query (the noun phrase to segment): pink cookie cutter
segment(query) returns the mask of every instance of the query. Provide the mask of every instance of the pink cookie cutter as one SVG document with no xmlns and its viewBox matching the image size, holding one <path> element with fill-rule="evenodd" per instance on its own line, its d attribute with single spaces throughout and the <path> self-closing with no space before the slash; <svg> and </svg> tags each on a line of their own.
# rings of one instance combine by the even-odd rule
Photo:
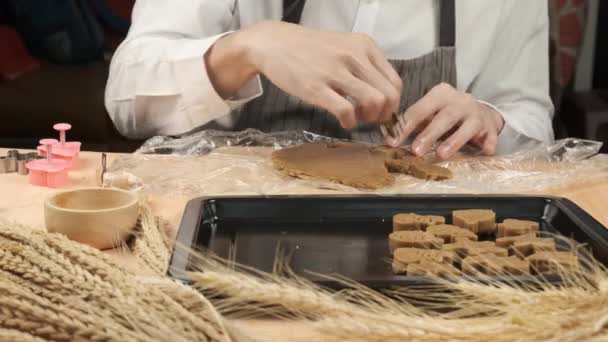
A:
<svg viewBox="0 0 608 342">
<path fill-rule="evenodd" d="M 65 185 L 68 180 L 68 163 L 66 160 L 58 159 L 53 159 L 54 154 L 53 147 L 59 142 L 55 139 L 44 139 L 39 142 L 44 147 L 45 151 L 46 159 L 33 160 L 27 163 L 26 166 L 29 170 L 29 178 L 30 184 L 53 188 L 59 188 Z"/>
<path fill-rule="evenodd" d="M 52 149 L 53 157 L 54 159 L 58 159 L 65 160 L 68 164 L 68 168 L 72 168 L 76 166 L 81 146 L 81 142 L 74 141 L 72 142 L 66 142 L 66 131 L 69 131 L 71 129 L 71 125 L 67 123 L 58 123 L 53 126 L 54 129 L 59 132 L 60 140 L 55 142 Z M 46 150 L 44 146 L 38 146 L 39 155 L 46 156 Z"/>
</svg>

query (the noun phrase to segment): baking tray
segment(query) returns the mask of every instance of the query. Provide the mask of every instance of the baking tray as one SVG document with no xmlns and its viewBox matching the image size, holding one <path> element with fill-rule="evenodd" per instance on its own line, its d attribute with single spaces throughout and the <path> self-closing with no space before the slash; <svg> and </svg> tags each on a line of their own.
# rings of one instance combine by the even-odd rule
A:
<svg viewBox="0 0 608 342">
<path fill-rule="evenodd" d="M 497 221 L 509 218 L 539 221 L 541 230 L 561 234 L 588 245 L 596 259 L 608 265 L 608 230 L 583 210 L 567 199 L 551 197 L 507 196 L 431 195 L 430 196 L 318 196 L 296 197 L 290 196 L 197 198 L 188 203 L 177 236 L 178 245 L 211 251 L 221 257 L 271 273 L 278 250 L 286 251 L 291 269 L 297 274 L 326 287 L 341 289 L 341 283 L 319 275 L 340 275 L 372 288 L 425 285 L 432 283 L 431 278 L 396 275 L 392 272 L 387 237 L 392 230 L 392 216 L 398 213 L 415 213 L 423 215 L 441 215 L 446 217 L 446 223 L 451 223 L 451 211 L 458 209 L 492 209 L 497 213 Z M 180 280 L 188 281 L 185 271 L 189 270 L 190 249 L 176 248 L 171 259 L 169 275 Z"/>
</svg>

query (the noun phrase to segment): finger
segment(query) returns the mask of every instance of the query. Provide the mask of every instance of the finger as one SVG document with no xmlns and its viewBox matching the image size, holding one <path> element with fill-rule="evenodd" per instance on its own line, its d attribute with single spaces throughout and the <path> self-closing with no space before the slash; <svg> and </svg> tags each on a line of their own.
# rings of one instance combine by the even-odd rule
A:
<svg viewBox="0 0 608 342">
<path fill-rule="evenodd" d="M 323 108 L 334 115 L 339 121 L 343 128 L 348 129 L 355 127 L 357 121 L 355 115 L 355 109 L 354 105 L 341 95 L 334 90 L 328 87 L 325 87 L 316 94 L 309 102 L 314 105 Z"/>
<path fill-rule="evenodd" d="M 406 110 L 403 116 L 406 122 L 399 144 L 402 144 L 417 128 L 418 130 L 420 124 L 426 121 L 430 122 L 433 116 L 447 106 L 455 95 L 456 91 L 449 85 L 445 84 L 441 84 L 434 87 L 423 97 Z"/>
<path fill-rule="evenodd" d="M 370 58 L 373 64 L 379 71 L 391 84 L 398 94 L 398 98 L 393 105 L 391 112 L 399 113 L 400 100 L 402 92 L 403 86 L 403 82 L 401 78 L 392 65 L 388 61 L 380 49 L 377 48 L 372 50 Z"/>
<path fill-rule="evenodd" d="M 454 127 L 461 122 L 464 116 L 463 112 L 456 109 L 452 106 L 448 106 L 440 111 L 416 138 L 412 145 L 412 148 L 415 154 L 419 155 L 423 155 L 428 152 L 436 141 L 437 141 Z"/>
<path fill-rule="evenodd" d="M 348 60 L 347 66 L 352 74 L 378 91 L 385 96 L 386 100 L 382 109 L 379 113 L 377 120 L 383 122 L 388 121 L 396 107 L 398 109 L 399 93 L 377 68 L 368 60 L 361 61 L 355 58 L 353 58 Z"/>
<path fill-rule="evenodd" d="M 496 131 L 490 131 L 486 136 L 481 146 L 484 153 L 484 154 L 489 155 L 494 155 L 497 144 L 498 138 Z"/>
<path fill-rule="evenodd" d="M 482 128 L 483 128 L 481 122 L 477 119 L 472 118 L 464 121 L 457 131 L 441 144 L 437 150 L 437 154 L 440 159 L 448 159 L 470 140 L 474 137 L 478 135 Z"/>
<path fill-rule="evenodd" d="M 384 122 L 389 121 L 393 113 L 397 111 L 399 107 L 400 93 L 383 74 L 378 71 L 372 64 L 366 65 L 368 66 L 362 65 L 352 66 L 352 71 L 355 76 L 373 87 L 385 96 L 385 102 L 377 121 Z"/>
<path fill-rule="evenodd" d="M 338 83 L 330 85 L 337 90 L 336 91 L 352 98 L 356 102 L 358 118 L 366 122 L 378 122 L 381 115 L 381 113 L 384 109 L 387 99 L 385 95 L 375 88 L 362 80 L 352 75 L 345 76 L 340 77 Z"/>
</svg>

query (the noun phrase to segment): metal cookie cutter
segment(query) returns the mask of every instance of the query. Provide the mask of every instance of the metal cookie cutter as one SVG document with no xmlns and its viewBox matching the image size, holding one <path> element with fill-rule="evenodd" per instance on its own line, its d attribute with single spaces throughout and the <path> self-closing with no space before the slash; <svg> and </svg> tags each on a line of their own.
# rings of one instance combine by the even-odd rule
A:
<svg viewBox="0 0 608 342">
<path fill-rule="evenodd" d="M 393 112 L 392 118 L 391 116 L 391 121 L 384 123 L 380 125 L 380 129 L 382 133 L 385 138 L 389 138 L 395 140 L 400 140 L 401 137 L 406 124 L 404 116 Z"/>
<path fill-rule="evenodd" d="M 9 151 L 8 151 L 6 156 L 0 156 L 0 173 L 12 173 L 17 171 L 17 157 L 19 156 L 19 152 L 16 150 L 11 150 Z"/>
<path fill-rule="evenodd" d="M 26 166 L 27 162 L 38 159 L 43 158 L 35 152 L 25 153 L 21 153 L 16 150 L 9 150 L 6 156 L 0 156 L 0 173 L 14 173 L 16 172 L 22 175 L 28 175 L 28 170 Z"/>
<path fill-rule="evenodd" d="M 17 159 L 17 172 L 21 175 L 27 175 L 29 174 L 29 170 L 26 166 L 27 163 L 34 160 L 44 159 L 44 157 L 35 152 L 32 152 L 28 153 L 20 154 L 18 158 Z"/>
<path fill-rule="evenodd" d="M 13 171 L 10 171 L 10 167 L 12 162 L 9 157 L 5 156 L 0 156 L 0 173 L 8 173 Z"/>
</svg>

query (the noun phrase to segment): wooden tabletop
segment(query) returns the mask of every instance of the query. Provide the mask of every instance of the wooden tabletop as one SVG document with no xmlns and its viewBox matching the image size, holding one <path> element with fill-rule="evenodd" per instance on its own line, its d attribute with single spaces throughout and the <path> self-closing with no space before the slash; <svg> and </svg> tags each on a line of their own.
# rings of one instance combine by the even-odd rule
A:
<svg viewBox="0 0 608 342">
<path fill-rule="evenodd" d="M 44 200 L 59 190 L 33 186 L 29 185 L 27 176 L 23 176 L 16 174 L 0 174 L 0 217 L 6 219 L 30 226 L 36 229 L 44 229 L 44 219 L 43 206 Z M 575 182 L 571 185 L 545 193 L 546 195 L 559 196 L 570 199 L 584 209 L 605 226 L 608 226 L 608 211 L 605 206 L 608 201 L 608 178 L 603 178 L 599 181 L 594 183 L 586 182 Z M 234 321 L 237 326 L 242 328 L 245 332 L 262 340 L 279 340 L 286 341 L 296 337 L 301 338 L 309 336 L 311 340 L 318 340 L 300 327 L 298 322 L 283 322 L 267 320 Z M 101 166 L 101 154 L 92 152 L 82 152 L 78 167 L 70 173 L 69 185 L 62 190 L 85 187 L 97 186 L 97 171 Z M 155 213 L 172 223 L 176 228 L 180 220 L 188 198 L 173 198 L 169 200 L 161 198 L 151 198 L 150 203 Z M 128 267 L 129 260 L 116 253 L 116 257 L 121 258 Z M 108 165 L 116 155 L 108 154 Z M 0 148 L 0 155 L 6 154 L 6 149 Z"/>
</svg>

